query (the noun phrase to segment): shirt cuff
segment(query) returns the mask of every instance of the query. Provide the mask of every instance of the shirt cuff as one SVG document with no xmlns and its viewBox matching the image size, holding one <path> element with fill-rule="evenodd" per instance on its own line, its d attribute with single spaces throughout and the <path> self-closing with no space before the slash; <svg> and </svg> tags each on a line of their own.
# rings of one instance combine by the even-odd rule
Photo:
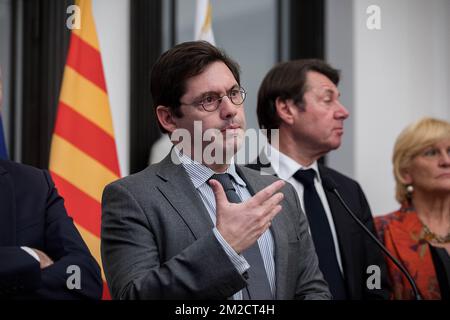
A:
<svg viewBox="0 0 450 320">
<path fill-rule="evenodd" d="M 40 261 L 39 257 L 35 251 L 30 248 L 25 246 L 21 246 L 21 249 L 25 251 L 29 254 L 39 262 L 40 262 Z"/>
<path fill-rule="evenodd" d="M 250 267 L 250 266 L 244 257 L 236 252 L 228 243 L 222 236 L 216 227 L 213 230 L 213 231 L 216 237 L 219 242 L 232 263 L 240 274 L 243 275 Z"/>
</svg>

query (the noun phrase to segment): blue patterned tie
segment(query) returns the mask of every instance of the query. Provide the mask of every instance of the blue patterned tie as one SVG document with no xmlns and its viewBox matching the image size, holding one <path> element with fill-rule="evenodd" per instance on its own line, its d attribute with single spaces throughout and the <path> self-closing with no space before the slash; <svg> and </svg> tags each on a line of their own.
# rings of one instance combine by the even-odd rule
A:
<svg viewBox="0 0 450 320">
<path fill-rule="evenodd" d="M 325 279 L 328 283 L 332 294 L 335 300 L 342 300 L 346 299 L 346 292 L 344 280 L 337 261 L 336 252 L 330 226 L 322 203 L 314 185 L 315 172 L 312 168 L 307 170 L 299 170 L 294 174 L 294 178 L 302 184 L 304 188 L 304 195 L 303 195 L 305 210 L 310 227 L 314 244 L 319 260 L 319 266 L 323 274 Z"/>
<path fill-rule="evenodd" d="M 243 298 L 245 300 L 272 300 L 273 298 L 271 291 L 270 286 L 258 244 L 256 241 L 254 244 L 241 253 L 250 265 L 248 272 L 247 287 L 242 290 Z M 234 203 L 238 203 L 242 202 L 233 185 L 229 174 L 215 174 L 210 178 L 217 180 L 222 186 L 229 202 Z"/>
</svg>

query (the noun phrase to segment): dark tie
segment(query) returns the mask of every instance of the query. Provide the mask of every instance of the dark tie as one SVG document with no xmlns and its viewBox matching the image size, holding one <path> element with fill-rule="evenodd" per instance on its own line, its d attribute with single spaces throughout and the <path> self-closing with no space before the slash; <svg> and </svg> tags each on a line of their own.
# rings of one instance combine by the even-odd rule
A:
<svg viewBox="0 0 450 320">
<path fill-rule="evenodd" d="M 319 266 L 323 274 L 325 279 L 328 283 L 332 294 L 335 300 L 341 300 L 346 299 L 346 292 L 343 277 L 337 261 L 336 252 L 330 227 L 324 208 L 314 185 L 315 172 L 312 168 L 307 170 L 299 170 L 294 174 L 294 178 L 302 184 L 304 188 L 304 195 L 303 195 L 305 211 L 308 218 L 313 240 L 319 260 Z"/>
<path fill-rule="evenodd" d="M 243 251 L 242 254 L 249 264 L 250 266 L 248 271 L 247 288 L 242 289 L 243 299 L 246 300 L 271 300 L 273 299 L 268 279 L 258 244 L 256 241 L 252 246 Z M 215 174 L 210 178 L 217 180 L 222 186 L 229 202 L 236 203 L 242 202 L 233 185 L 229 174 Z"/>
</svg>

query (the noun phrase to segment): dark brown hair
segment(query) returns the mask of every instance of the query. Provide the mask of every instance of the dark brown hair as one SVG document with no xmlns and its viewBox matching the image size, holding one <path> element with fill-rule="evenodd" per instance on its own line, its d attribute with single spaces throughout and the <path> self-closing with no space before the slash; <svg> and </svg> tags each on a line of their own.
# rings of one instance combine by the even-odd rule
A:
<svg viewBox="0 0 450 320">
<path fill-rule="evenodd" d="M 306 59 L 302 60 L 296 60 L 280 63 L 274 66 L 266 75 L 259 88 L 257 104 L 257 113 L 259 125 L 261 129 L 278 129 L 281 121 L 278 115 L 275 106 L 275 102 L 278 97 L 283 100 L 292 99 L 300 108 L 304 108 L 304 95 L 307 90 L 306 76 L 308 72 L 313 71 L 323 74 L 327 77 L 337 86 L 339 82 L 339 71 L 333 68 L 323 61 L 316 59 Z"/>
<path fill-rule="evenodd" d="M 223 62 L 230 70 L 238 83 L 240 85 L 240 74 L 239 65 L 225 54 L 223 51 L 205 41 L 193 41 L 179 44 L 162 54 L 153 67 L 151 74 L 151 90 L 155 111 L 157 106 L 162 105 L 171 108 L 175 116 L 182 117 L 180 99 L 185 93 L 187 80 L 202 73 L 208 65 L 214 62 L 219 61 Z M 160 128 L 164 133 L 166 131 L 160 126 Z"/>
</svg>

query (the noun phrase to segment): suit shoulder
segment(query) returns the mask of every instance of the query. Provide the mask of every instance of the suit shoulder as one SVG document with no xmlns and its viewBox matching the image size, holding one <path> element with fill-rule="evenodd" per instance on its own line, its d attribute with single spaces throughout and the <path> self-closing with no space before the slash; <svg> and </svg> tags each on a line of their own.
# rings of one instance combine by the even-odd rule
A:
<svg viewBox="0 0 450 320">
<path fill-rule="evenodd" d="M 354 188 L 361 189 L 360 184 L 355 180 L 327 166 L 319 165 L 319 170 L 322 176 L 323 175 L 328 175 L 332 177 L 339 185 L 344 186 L 348 188 Z"/>
<path fill-rule="evenodd" d="M 120 186 L 130 190 L 134 189 L 136 187 L 140 187 L 144 184 L 151 183 L 153 179 L 157 179 L 158 164 L 153 164 L 140 171 L 127 176 L 116 180 L 107 185 L 106 188 L 114 186 Z"/>
<path fill-rule="evenodd" d="M 255 179 L 259 179 L 264 182 L 268 184 L 270 184 L 280 179 L 279 177 L 269 174 L 263 172 L 256 169 L 252 168 L 247 165 L 248 166 L 238 166 L 245 176 L 247 176 L 251 177 Z"/>
<path fill-rule="evenodd" d="M 44 170 L 27 165 L 18 163 L 12 161 L 4 160 L 0 160 L 0 174 L 5 173 L 10 174 L 12 178 L 15 183 L 19 183 L 23 182 L 23 184 L 28 185 L 32 185 L 38 183 L 40 184 L 45 183 L 45 177 Z"/>
<path fill-rule="evenodd" d="M 258 181 L 259 184 L 265 187 L 271 184 L 276 181 L 283 180 L 278 177 L 271 174 L 266 173 L 263 171 L 257 171 L 253 169 L 247 168 L 249 167 L 238 166 L 241 171 L 245 176 L 248 179 L 252 181 Z M 293 186 L 289 182 L 285 181 L 285 186 L 280 190 L 289 197 L 294 196 L 296 197 L 297 194 Z"/>
<path fill-rule="evenodd" d="M 41 175 L 44 170 L 24 164 L 18 163 L 13 161 L 5 160 L 0 160 L 0 168 L 4 168 L 4 171 L 8 172 L 12 175 Z"/>
</svg>

